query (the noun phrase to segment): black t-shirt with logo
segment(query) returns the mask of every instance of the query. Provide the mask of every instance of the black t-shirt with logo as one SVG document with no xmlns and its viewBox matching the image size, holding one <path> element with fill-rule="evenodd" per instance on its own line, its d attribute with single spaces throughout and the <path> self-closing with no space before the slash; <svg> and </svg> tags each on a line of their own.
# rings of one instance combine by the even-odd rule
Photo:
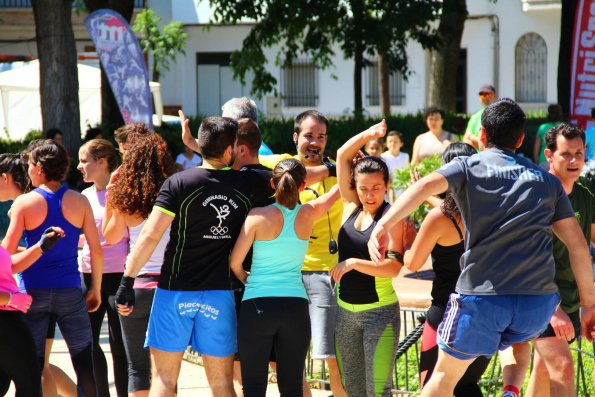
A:
<svg viewBox="0 0 595 397">
<path fill-rule="evenodd" d="M 264 201 L 268 192 L 263 183 L 263 177 L 253 170 L 237 171 L 227 169 L 219 170 L 193 168 L 173 175 L 165 181 L 156 200 L 155 206 L 175 217 L 171 227 L 170 238 L 164 257 L 159 284 L 160 288 L 170 290 L 230 290 L 232 277 L 229 265 L 229 255 L 238 236 L 243 223 L 249 211 L 256 203 Z"/>
</svg>

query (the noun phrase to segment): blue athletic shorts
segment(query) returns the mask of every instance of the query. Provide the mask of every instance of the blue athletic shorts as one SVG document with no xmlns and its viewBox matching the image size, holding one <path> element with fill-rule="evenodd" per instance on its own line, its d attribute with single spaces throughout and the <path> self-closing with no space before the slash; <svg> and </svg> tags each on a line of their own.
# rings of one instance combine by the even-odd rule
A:
<svg viewBox="0 0 595 397">
<path fill-rule="evenodd" d="M 233 290 L 181 291 L 174 291 L 157 288 L 155 294 L 150 316 L 145 346 L 169 352 L 183 352 L 190 344 L 195 351 L 205 355 L 219 357 L 226 357 L 233 354 L 237 351 L 237 323 Z"/>
<path fill-rule="evenodd" d="M 465 360 L 474 358 L 482 355 L 488 357 L 494 354 L 498 349 L 502 350 L 513 344 L 525 342 L 537 336 L 545 330 L 560 300 L 558 293 L 547 295 L 462 295 L 454 293 L 450 296 L 443 320 L 438 327 L 438 345 L 444 351 L 454 357 Z"/>
</svg>

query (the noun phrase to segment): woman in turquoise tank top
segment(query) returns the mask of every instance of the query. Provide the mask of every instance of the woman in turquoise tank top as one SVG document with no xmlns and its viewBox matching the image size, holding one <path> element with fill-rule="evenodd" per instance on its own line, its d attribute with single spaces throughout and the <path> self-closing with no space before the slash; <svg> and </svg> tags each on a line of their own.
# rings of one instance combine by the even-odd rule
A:
<svg viewBox="0 0 595 397">
<path fill-rule="evenodd" d="M 326 194 L 303 205 L 299 205 L 299 192 L 305 188 L 306 168 L 296 159 L 288 159 L 280 162 L 274 169 L 271 183 L 275 190 L 276 203 L 266 207 L 252 209 L 248 214 L 230 258 L 230 266 L 235 275 L 246 285 L 239 318 L 238 340 L 244 393 L 246 397 L 265 396 L 266 392 L 270 351 L 274 348 L 277 364 L 278 387 L 282 396 L 302 396 L 302 380 L 306 355 L 310 344 L 310 324 L 307 295 L 301 279 L 301 269 L 314 221 L 325 214 L 338 197 L 338 190 L 335 186 Z M 244 271 L 242 262 L 253 244 L 253 255 L 251 273 Z"/>
<path fill-rule="evenodd" d="M 382 137 L 386 132 L 386 122 L 382 122 L 349 139 L 338 151 L 337 164 L 337 174 L 343 206 L 343 218 L 338 241 L 340 262 L 331 271 L 332 278 L 338 283 L 338 310 L 335 337 L 336 350 L 345 389 L 350 396 L 392 396 L 392 386 L 393 370 L 400 327 L 400 320 L 398 300 L 392 285 L 392 278 L 397 276 L 402 266 L 403 239 L 401 227 L 395 227 L 391 236 L 386 259 L 376 264 L 370 259 L 367 243 L 376 223 L 390 206 L 384 200 L 388 185 L 388 168 L 381 158 L 370 156 L 362 158 L 353 166 L 353 159 L 361 147 L 370 140 Z"/>
</svg>

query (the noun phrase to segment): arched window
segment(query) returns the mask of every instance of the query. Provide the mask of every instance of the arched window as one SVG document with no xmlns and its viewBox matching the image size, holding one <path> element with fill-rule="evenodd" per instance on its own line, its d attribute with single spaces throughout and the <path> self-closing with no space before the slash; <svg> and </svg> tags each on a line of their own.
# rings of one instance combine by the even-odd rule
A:
<svg viewBox="0 0 595 397">
<path fill-rule="evenodd" d="M 515 53 L 516 70 L 515 76 L 516 80 L 515 87 L 515 97 L 517 102 L 547 102 L 547 47 L 544 39 L 536 33 L 527 33 L 520 38 L 517 43 Z"/>
</svg>

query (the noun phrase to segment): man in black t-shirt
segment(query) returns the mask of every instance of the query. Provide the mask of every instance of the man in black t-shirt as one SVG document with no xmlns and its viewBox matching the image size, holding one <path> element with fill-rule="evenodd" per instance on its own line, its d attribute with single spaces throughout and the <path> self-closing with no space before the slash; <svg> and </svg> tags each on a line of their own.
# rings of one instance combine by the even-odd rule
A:
<svg viewBox="0 0 595 397">
<path fill-rule="evenodd" d="M 240 171 L 251 170 L 257 173 L 261 176 L 264 187 L 266 191 L 263 198 L 260 202 L 254 203 L 254 207 L 262 207 L 275 203 L 274 190 L 271 185 L 272 171 L 271 169 L 260 164 L 258 152 L 262 142 L 262 136 L 259 128 L 256 122 L 248 118 L 243 118 L 238 120 L 238 130 L 236 148 L 236 156 L 232 168 Z M 236 308 L 236 312 L 238 320 L 240 308 L 245 288 L 243 283 L 232 275 L 234 278 L 233 285 Z M 234 384 L 239 394 L 242 390 L 242 383 L 239 353 L 235 358 L 233 369 L 233 374 Z M 243 265 L 244 270 L 250 271 L 252 260 L 252 248 L 246 256 Z"/>
<path fill-rule="evenodd" d="M 153 364 L 153 378 L 151 389 L 174 395 L 183 353 L 189 344 L 202 355 L 207 377 L 214 396 L 235 396 L 232 380 L 233 354 L 237 351 L 235 306 L 228 257 L 246 216 L 255 203 L 264 202 L 267 193 L 262 176 L 253 170 L 238 171 L 230 169 L 237 151 L 236 138 L 238 125 L 235 120 L 221 117 L 207 117 L 201 124 L 198 135 L 198 141 L 204 161 L 202 166 L 174 174 L 163 184 L 155 205 L 127 262 L 125 274 L 116 298 L 118 304 L 134 305 L 133 278 L 149 257 L 165 231 L 171 226 L 170 239 L 166 249 L 160 279 L 155 295 L 145 345 L 150 347 Z M 188 120 L 181 114 L 182 128 L 187 128 Z"/>
</svg>

